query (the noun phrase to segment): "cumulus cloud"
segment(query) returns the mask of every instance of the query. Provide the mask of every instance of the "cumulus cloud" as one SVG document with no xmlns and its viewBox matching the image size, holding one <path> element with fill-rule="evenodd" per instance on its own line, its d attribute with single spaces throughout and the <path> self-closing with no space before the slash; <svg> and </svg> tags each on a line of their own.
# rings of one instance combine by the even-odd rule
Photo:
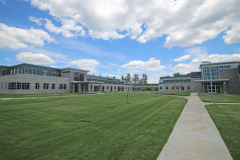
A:
<svg viewBox="0 0 240 160">
<path fill-rule="evenodd" d="M 214 38 L 221 32 L 226 31 L 226 35 L 223 36 L 224 42 L 228 44 L 240 42 L 239 33 L 240 24 L 239 19 L 240 12 L 239 8 L 240 4 L 240 0 L 225 1 L 227 0 L 207 0 L 197 1 L 183 0 L 179 1 L 153 0 L 147 0 L 143 1 L 133 0 L 130 1 L 126 0 L 102 0 L 100 1 L 90 0 L 86 3 L 85 1 L 76 1 L 62 0 L 60 4 L 58 0 L 31 0 L 31 5 L 41 10 L 48 11 L 54 18 L 58 19 L 62 22 L 63 26 L 56 28 L 56 32 L 60 32 L 65 36 L 74 36 L 68 32 L 66 34 L 62 29 L 65 23 L 65 21 L 72 20 L 76 24 L 80 24 L 86 28 L 90 36 L 94 38 L 100 38 L 105 40 L 112 39 L 120 39 L 128 36 L 132 39 L 135 39 L 141 43 L 145 43 L 150 40 L 166 35 L 167 37 L 164 46 L 171 49 L 174 46 L 179 46 L 183 47 L 192 46 Z M 49 23 L 48 28 L 55 28 Z M 231 26 L 231 28 L 227 31 L 225 30 Z"/>
<path fill-rule="evenodd" d="M 195 71 L 199 70 L 199 64 L 200 64 L 204 61 L 210 61 L 211 63 L 231 61 L 240 61 L 240 54 L 235 54 L 231 55 L 227 54 L 219 55 L 221 54 L 212 54 L 210 55 L 204 56 L 200 56 L 197 58 L 192 59 L 192 61 L 191 62 L 187 64 L 185 63 L 181 63 L 177 65 L 172 68 L 175 72 L 184 72 L 184 73 L 188 72 Z"/>
<path fill-rule="evenodd" d="M 121 68 L 133 69 L 137 69 L 138 68 L 143 69 L 147 71 L 153 72 L 160 71 L 165 68 L 167 68 L 163 65 L 160 65 L 160 60 L 155 60 L 155 58 L 150 58 L 149 61 L 143 62 L 145 61 L 138 60 L 130 61 L 130 62 L 126 64 L 121 66 Z"/>
<path fill-rule="evenodd" d="M 10 27 L 2 23 L 0 23 L 0 48 L 7 47 L 14 49 L 25 48 L 27 48 L 31 46 L 42 46 L 44 45 L 44 41 L 48 41 L 48 43 L 56 41 L 55 40 L 55 39 L 50 37 L 48 33 L 40 29 L 34 29 L 32 28 L 28 29 L 24 29 L 12 27 Z"/>
<path fill-rule="evenodd" d="M 116 70 L 119 71 L 121 71 L 121 69 Z"/>
<path fill-rule="evenodd" d="M 70 63 L 71 65 L 75 65 L 82 69 L 88 70 L 92 73 L 98 72 L 97 71 L 95 68 L 99 65 L 101 64 L 96 60 L 92 59 L 79 59 L 77 60 L 71 61 Z"/>
<path fill-rule="evenodd" d="M 29 20 L 36 23 L 40 26 L 43 24 L 41 22 L 42 18 L 38 18 L 31 16 L 29 16 Z"/>
<path fill-rule="evenodd" d="M 60 33 L 62 33 L 62 35 L 68 38 L 69 37 L 83 36 L 85 35 L 85 31 L 82 26 L 76 25 L 76 21 L 75 23 L 72 19 L 63 19 L 61 20 L 63 25 L 60 27 L 56 27 L 51 21 L 46 18 L 45 17 L 46 23 L 45 25 L 46 29 L 47 29 L 51 32 L 53 32 L 57 34 Z"/>
<path fill-rule="evenodd" d="M 174 59 L 175 62 L 185 61 L 189 59 L 190 57 L 190 55 L 184 55 L 184 56 Z"/>
<path fill-rule="evenodd" d="M 20 61 L 21 62 L 36 64 L 51 64 L 55 63 L 54 60 L 53 60 L 49 57 L 41 53 L 24 52 L 22 52 L 16 55 L 16 60 Z"/>
</svg>

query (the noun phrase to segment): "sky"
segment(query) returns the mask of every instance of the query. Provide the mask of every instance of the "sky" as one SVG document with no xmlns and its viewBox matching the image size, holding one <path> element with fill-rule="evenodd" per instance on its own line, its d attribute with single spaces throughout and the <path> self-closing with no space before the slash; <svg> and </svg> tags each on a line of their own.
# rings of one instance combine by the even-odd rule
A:
<svg viewBox="0 0 240 160">
<path fill-rule="evenodd" d="M 90 71 L 90 74 L 120 78 L 128 73 L 140 75 L 147 74 L 148 78 L 148 83 L 158 83 L 159 77 L 168 75 L 171 76 L 176 72 L 187 73 L 194 71 L 199 71 L 199 64 L 204 61 L 218 62 L 227 61 L 240 61 L 240 0 L 234 0 L 152 0 L 86 0 L 0 0 L 0 65 L 13 65 L 21 63 L 29 63 L 39 65 L 61 68 L 69 67 L 85 69 Z"/>
</svg>

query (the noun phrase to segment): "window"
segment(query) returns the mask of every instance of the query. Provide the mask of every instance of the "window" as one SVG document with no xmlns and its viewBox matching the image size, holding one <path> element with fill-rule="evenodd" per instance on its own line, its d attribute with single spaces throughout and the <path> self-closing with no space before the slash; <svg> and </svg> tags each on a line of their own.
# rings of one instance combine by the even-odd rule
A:
<svg viewBox="0 0 240 160">
<path fill-rule="evenodd" d="M 174 86 L 172 86 L 173 91 L 174 90 Z"/>
<path fill-rule="evenodd" d="M 7 74 L 7 70 L 5 69 L 2 70 L 2 75 L 6 75 Z"/>
<path fill-rule="evenodd" d="M 3 83 L 1 83 L 1 90 L 3 90 Z"/>
<path fill-rule="evenodd" d="M 43 70 L 42 74 L 43 76 L 47 76 L 47 70 Z"/>
<path fill-rule="evenodd" d="M 66 90 L 66 84 L 59 84 L 59 90 Z"/>
<path fill-rule="evenodd" d="M 55 84 L 52 84 L 52 90 L 55 90 Z"/>
<path fill-rule="evenodd" d="M 160 86 L 160 90 L 162 90 L 162 86 Z"/>
<path fill-rule="evenodd" d="M 187 89 L 190 89 L 190 86 L 187 86 Z"/>
<path fill-rule="evenodd" d="M 26 90 L 30 89 L 30 83 L 20 82 L 10 82 L 8 85 L 8 89 L 11 90 Z"/>
<path fill-rule="evenodd" d="M 44 90 L 48 90 L 49 88 L 49 83 L 43 83 L 43 88 Z"/>
<path fill-rule="evenodd" d="M 35 83 L 35 90 L 39 90 L 40 84 L 39 83 Z"/>
<path fill-rule="evenodd" d="M 168 86 L 166 86 L 166 90 L 168 90 Z"/>
</svg>

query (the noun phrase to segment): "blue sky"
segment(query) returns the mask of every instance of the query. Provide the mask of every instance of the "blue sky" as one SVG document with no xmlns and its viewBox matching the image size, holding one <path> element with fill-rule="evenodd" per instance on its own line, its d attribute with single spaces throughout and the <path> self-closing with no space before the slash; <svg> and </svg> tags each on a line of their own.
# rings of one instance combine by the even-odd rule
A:
<svg viewBox="0 0 240 160">
<path fill-rule="evenodd" d="M 198 71 L 198 67 L 201 62 L 209 59 L 211 62 L 224 61 L 240 60 L 240 23 L 239 12 L 240 1 L 237 0 L 229 2 L 225 1 L 213 1 L 209 0 L 199 2 L 186 0 L 172 1 L 126 1 L 122 0 L 110 1 L 106 0 L 98 1 L 75 1 L 61 0 L 63 1 L 53 0 L 44 1 L 38 0 L 0 0 L 0 65 L 12 65 L 20 63 L 30 63 L 61 68 L 70 67 L 86 69 L 90 70 L 91 74 L 106 76 L 116 76 L 117 78 L 128 73 L 141 75 L 148 74 L 148 82 L 153 83 L 157 83 L 160 76 L 172 75 L 174 72 L 186 73 L 193 71 Z"/>
</svg>

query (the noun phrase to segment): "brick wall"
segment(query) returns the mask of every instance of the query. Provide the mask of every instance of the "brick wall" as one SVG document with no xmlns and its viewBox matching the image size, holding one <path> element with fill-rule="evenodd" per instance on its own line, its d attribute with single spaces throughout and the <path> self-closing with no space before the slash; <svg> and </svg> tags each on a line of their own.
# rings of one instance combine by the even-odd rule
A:
<svg viewBox="0 0 240 160">
<path fill-rule="evenodd" d="M 57 79 L 57 86 L 56 83 L 56 77 L 42 76 L 26 75 L 18 74 L 14 74 L 16 75 L 12 75 L 0 76 L 0 86 L 3 82 L 4 85 L 2 90 L 0 87 L 0 94 L 37 94 L 52 93 L 56 93 L 54 92 L 60 93 L 64 93 L 69 92 L 69 78 L 65 78 L 59 77 Z M 23 82 L 30 83 L 30 89 L 28 90 L 8 90 L 8 83 L 11 82 Z M 59 84 L 66 84 L 67 86 L 67 90 L 59 90 Z M 48 90 L 44 90 L 43 87 L 43 83 L 49 83 L 49 88 Z M 35 87 L 35 83 L 40 83 L 40 85 L 39 90 L 36 90 Z M 51 88 L 53 83 L 54 85 L 55 83 L 55 90 L 52 90 Z M 7 83 L 7 88 L 5 91 L 5 83 Z"/>
<path fill-rule="evenodd" d="M 227 93 L 240 93 L 240 85 L 239 70 L 238 68 L 234 68 L 230 69 L 220 69 L 219 71 L 219 75 L 220 79 L 228 79 L 230 80 L 226 83 L 227 89 Z"/>
</svg>

